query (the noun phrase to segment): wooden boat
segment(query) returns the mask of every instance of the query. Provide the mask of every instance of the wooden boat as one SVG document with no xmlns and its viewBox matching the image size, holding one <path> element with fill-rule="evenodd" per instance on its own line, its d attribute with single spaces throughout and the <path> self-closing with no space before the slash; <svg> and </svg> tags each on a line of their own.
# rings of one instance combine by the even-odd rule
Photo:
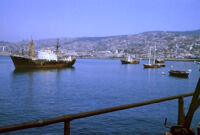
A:
<svg viewBox="0 0 200 135">
<path fill-rule="evenodd" d="M 163 63 L 157 63 L 157 65 L 160 65 L 158 66 L 163 67 L 167 66 Z"/>
<path fill-rule="evenodd" d="M 155 60 L 156 54 L 156 48 L 155 46 L 155 50 L 154 54 L 155 52 L 154 57 L 153 63 L 150 62 L 151 60 L 150 61 L 151 53 L 151 48 L 150 46 L 149 56 L 149 63 L 147 64 L 143 64 L 144 68 L 158 68 L 166 66 L 164 65 L 163 65 L 155 63 L 156 58 Z"/>
<path fill-rule="evenodd" d="M 158 64 L 143 64 L 144 66 L 144 68 L 159 68 L 162 67 Z"/>
<path fill-rule="evenodd" d="M 139 60 L 136 59 L 131 57 L 132 56 L 129 56 L 123 59 L 121 59 L 121 63 L 124 64 L 139 64 Z"/>
<path fill-rule="evenodd" d="M 189 72 L 176 70 L 170 70 L 169 73 L 170 76 L 180 77 L 184 78 L 188 78 Z"/>
<path fill-rule="evenodd" d="M 155 63 L 164 63 L 164 60 L 159 58 L 157 59 L 155 59 Z"/>
</svg>

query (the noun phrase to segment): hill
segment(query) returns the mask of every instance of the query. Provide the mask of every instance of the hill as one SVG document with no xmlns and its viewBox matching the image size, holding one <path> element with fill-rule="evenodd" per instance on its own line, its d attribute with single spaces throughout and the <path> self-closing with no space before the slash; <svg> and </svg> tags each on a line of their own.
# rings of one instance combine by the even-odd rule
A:
<svg viewBox="0 0 200 135">
<path fill-rule="evenodd" d="M 99 52 L 122 53 L 136 54 L 140 57 L 146 57 L 150 46 L 157 46 L 157 52 L 159 56 L 164 57 L 175 57 L 179 56 L 180 57 L 184 56 L 195 57 L 199 57 L 200 51 L 200 30 L 195 30 L 193 31 L 154 31 L 144 32 L 139 34 L 125 35 L 114 36 L 102 37 L 88 37 L 66 38 L 60 38 L 61 51 L 62 49 L 65 54 L 70 51 L 79 52 L 87 52 L 89 53 L 94 52 L 98 53 Z M 19 51 L 20 48 L 25 48 L 25 50 L 28 50 L 28 41 L 20 41 L 22 42 L 14 43 L 4 42 L 0 42 L 0 46 L 7 46 L 7 50 L 12 51 Z M 54 39 L 43 39 L 35 41 L 35 49 L 50 48 L 55 48 L 56 44 L 56 38 Z M 1 47 L 0 50 L 1 52 Z"/>
</svg>

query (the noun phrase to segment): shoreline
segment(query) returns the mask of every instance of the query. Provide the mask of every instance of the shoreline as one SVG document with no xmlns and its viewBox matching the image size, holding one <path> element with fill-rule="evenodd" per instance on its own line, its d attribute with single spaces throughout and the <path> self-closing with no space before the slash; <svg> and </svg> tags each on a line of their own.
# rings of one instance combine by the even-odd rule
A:
<svg viewBox="0 0 200 135">
<path fill-rule="evenodd" d="M 198 61 L 200 62 L 200 58 L 190 58 L 192 59 L 188 58 L 164 58 L 164 61 L 189 61 L 187 62 L 195 61 L 193 62 Z M 120 59 L 124 57 L 122 57 L 76 57 L 76 59 Z M 11 55 L 0 55 L 0 57 L 8 57 Z M 137 58 L 140 60 L 148 60 L 148 58 Z"/>
</svg>

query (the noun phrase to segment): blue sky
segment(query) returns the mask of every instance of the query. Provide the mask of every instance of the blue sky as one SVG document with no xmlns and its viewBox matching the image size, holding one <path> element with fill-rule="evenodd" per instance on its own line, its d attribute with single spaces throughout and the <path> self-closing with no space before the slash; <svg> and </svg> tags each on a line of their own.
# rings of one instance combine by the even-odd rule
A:
<svg viewBox="0 0 200 135">
<path fill-rule="evenodd" d="M 200 29 L 200 0 L 0 0 L 0 40 L 16 42 L 25 39 L 29 39 L 31 35 L 35 39 L 66 37 L 106 36 L 115 35 L 134 34 L 146 31 L 158 30 L 169 31 L 180 31 Z"/>
</svg>

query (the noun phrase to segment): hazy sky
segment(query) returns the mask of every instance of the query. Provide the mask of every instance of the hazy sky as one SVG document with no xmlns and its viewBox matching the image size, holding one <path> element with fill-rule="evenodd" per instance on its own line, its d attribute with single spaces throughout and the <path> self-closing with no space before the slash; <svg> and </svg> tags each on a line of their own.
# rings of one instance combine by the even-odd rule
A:
<svg viewBox="0 0 200 135">
<path fill-rule="evenodd" d="M 74 37 L 97 36 L 122 35 L 125 34 L 134 34 L 146 31 L 156 30 L 179 31 L 200 29 L 200 0 L 0 0 L 0 40 L 9 41 L 20 41 L 24 39 L 29 39 L 32 34 L 34 39 L 52 38 L 63 37 Z"/>
</svg>

